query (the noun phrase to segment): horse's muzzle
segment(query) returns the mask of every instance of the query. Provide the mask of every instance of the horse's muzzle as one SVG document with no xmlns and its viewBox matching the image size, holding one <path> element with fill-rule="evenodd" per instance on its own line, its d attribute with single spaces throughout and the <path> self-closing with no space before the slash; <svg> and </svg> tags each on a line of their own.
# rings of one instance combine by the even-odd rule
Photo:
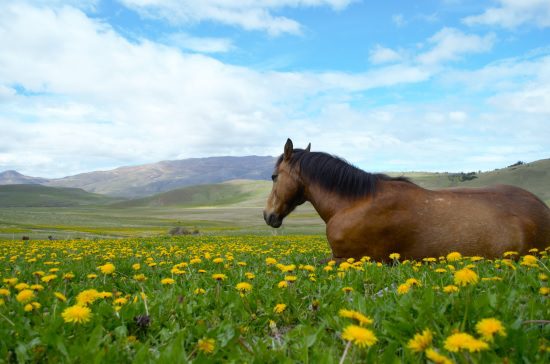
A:
<svg viewBox="0 0 550 364">
<path fill-rule="evenodd" d="M 271 213 L 269 214 L 265 211 L 263 211 L 263 216 L 266 223 L 267 224 L 272 227 L 277 228 L 281 226 L 282 224 L 282 219 L 277 215 L 279 214 Z"/>
</svg>

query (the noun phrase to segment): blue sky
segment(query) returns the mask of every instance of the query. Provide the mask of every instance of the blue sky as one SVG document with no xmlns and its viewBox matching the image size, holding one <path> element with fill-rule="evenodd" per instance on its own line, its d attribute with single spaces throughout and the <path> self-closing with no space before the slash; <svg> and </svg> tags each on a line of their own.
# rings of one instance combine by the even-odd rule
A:
<svg viewBox="0 0 550 364">
<path fill-rule="evenodd" d="M 496 169 L 516 162 L 550 158 L 550 2 L 546 0 L 505 0 L 483 1 L 457 0 L 427 1 L 279 0 L 206 0 L 198 1 L 150 0 L 5 0 L 0 5 L 0 170 L 13 169 L 32 176 L 57 177 L 88 171 L 174 159 L 223 155 L 279 155 L 288 136 L 299 146 L 312 142 L 312 149 L 333 153 L 368 171 L 467 171 Z"/>
</svg>

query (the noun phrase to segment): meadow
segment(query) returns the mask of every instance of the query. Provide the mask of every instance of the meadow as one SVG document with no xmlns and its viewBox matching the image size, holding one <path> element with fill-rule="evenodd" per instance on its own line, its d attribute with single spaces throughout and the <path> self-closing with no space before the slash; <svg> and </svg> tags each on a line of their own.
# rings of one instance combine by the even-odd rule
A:
<svg viewBox="0 0 550 364">
<path fill-rule="evenodd" d="M 534 251 L 522 258 L 509 251 L 500 259 L 490 260 L 479 257 L 463 257 L 458 253 L 411 262 L 394 255 L 389 263 L 372 262 L 368 256 L 358 261 L 334 262 L 327 259 L 331 253 L 323 235 L 256 236 L 194 236 L 171 238 L 141 238 L 111 240 L 3 241 L 0 246 L 0 362 L 88 362 L 109 362 L 280 363 L 291 362 L 314 363 L 398 362 L 471 363 L 544 363 L 550 361 L 549 251 Z"/>
</svg>

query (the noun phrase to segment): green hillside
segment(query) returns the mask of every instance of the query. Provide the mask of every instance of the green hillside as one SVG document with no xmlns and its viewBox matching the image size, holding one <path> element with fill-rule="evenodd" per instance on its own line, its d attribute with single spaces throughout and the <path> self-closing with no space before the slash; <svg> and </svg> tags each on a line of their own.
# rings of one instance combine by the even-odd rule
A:
<svg viewBox="0 0 550 364">
<path fill-rule="evenodd" d="M 425 188 L 432 189 L 437 189 L 451 187 L 478 187 L 499 184 L 503 184 L 514 185 L 525 189 L 533 193 L 546 202 L 550 202 L 550 159 L 545 159 L 512 167 L 503 168 L 492 171 L 477 173 L 470 176 L 471 180 L 467 180 L 463 181 L 464 177 L 458 173 L 438 173 L 420 172 L 398 173 L 391 173 L 391 175 L 403 175 L 410 178 L 414 182 Z"/>
<path fill-rule="evenodd" d="M 100 205 L 118 201 L 116 199 L 102 195 L 87 192 L 81 189 L 75 188 L 65 188 L 49 187 L 33 184 L 22 184 L 18 185 L 0 185 L 0 207 L 67 207 L 89 205 Z"/>
<path fill-rule="evenodd" d="M 192 207 L 207 206 L 211 207 L 218 206 L 234 205 L 243 206 L 261 206 L 265 201 L 265 199 L 271 188 L 271 183 L 267 181 L 234 180 L 223 183 L 192 186 L 181 188 L 158 194 L 153 196 L 116 203 L 111 206 L 122 208 L 133 207 L 154 207 L 171 206 Z"/>
</svg>

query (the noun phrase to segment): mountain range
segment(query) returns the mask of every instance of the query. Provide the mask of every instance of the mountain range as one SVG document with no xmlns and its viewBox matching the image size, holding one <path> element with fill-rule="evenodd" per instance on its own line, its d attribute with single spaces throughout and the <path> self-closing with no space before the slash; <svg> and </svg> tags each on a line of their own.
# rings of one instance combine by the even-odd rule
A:
<svg viewBox="0 0 550 364">
<path fill-rule="evenodd" d="M 0 185 L 25 184 L 37 184 L 52 187 L 62 187 L 79 188 L 88 192 L 118 197 L 131 198 L 145 197 L 187 186 L 221 183 L 225 181 L 238 179 L 255 180 L 269 180 L 276 160 L 273 156 L 245 156 L 243 157 L 216 157 L 163 161 L 156 163 L 133 166 L 120 167 L 112 170 L 88 172 L 56 179 L 50 179 L 26 176 L 11 170 L 0 173 Z"/>
</svg>

